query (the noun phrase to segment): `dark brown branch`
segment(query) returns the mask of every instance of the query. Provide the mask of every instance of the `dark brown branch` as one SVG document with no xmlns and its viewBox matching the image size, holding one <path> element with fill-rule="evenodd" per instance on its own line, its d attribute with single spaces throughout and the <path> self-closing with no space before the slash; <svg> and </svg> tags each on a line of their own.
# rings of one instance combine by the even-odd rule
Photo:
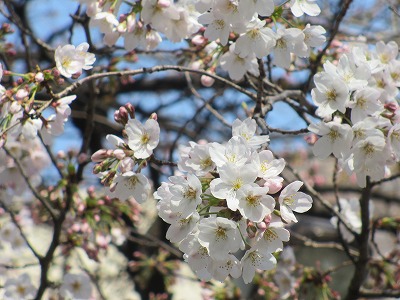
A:
<svg viewBox="0 0 400 300">
<path fill-rule="evenodd" d="M 367 183 L 365 188 L 363 188 L 361 196 L 359 202 L 360 202 L 361 218 L 362 225 L 361 232 L 356 238 L 358 243 L 359 255 L 356 262 L 355 266 L 355 270 L 349 286 L 345 300 L 352 300 L 357 299 L 360 295 L 360 290 L 367 274 L 367 268 L 369 260 L 369 244 L 370 224 L 370 220 L 369 201 L 370 203 L 372 185 L 371 185 L 369 177 L 367 177 Z"/>
</svg>

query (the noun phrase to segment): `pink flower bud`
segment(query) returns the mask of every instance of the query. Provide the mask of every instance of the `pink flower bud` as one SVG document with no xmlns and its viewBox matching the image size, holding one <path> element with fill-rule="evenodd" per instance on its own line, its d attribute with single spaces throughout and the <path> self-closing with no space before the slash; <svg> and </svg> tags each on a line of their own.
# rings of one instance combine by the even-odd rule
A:
<svg viewBox="0 0 400 300">
<path fill-rule="evenodd" d="M 82 232 L 85 232 L 90 233 L 92 231 L 88 223 L 83 223 L 81 227 Z"/>
<path fill-rule="evenodd" d="M 53 76 L 58 77 L 62 74 L 60 72 L 57 68 L 53 68 L 55 69 L 52 69 L 52 72 Z"/>
<path fill-rule="evenodd" d="M 168 8 L 170 6 L 171 2 L 168 0 L 159 0 L 158 3 L 158 7 L 163 8 Z"/>
<path fill-rule="evenodd" d="M 119 160 L 121 160 L 126 157 L 124 150 L 120 149 L 117 149 L 113 151 L 113 156 Z"/>
<path fill-rule="evenodd" d="M 149 118 L 149 119 L 153 119 L 153 120 L 157 121 L 157 115 L 155 112 L 151 114 Z"/>
<path fill-rule="evenodd" d="M 39 83 L 43 82 L 44 80 L 44 74 L 42 72 L 38 72 L 35 76 L 35 81 Z"/>
<path fill-rule="evenodd" d="M 264 222 L 261 222 L 257 223 L 257 228 L 261 230 L 266 230 L 267 228 L 267 224 Z"/>
<path fill-rule="evenodd" d="M 135 117 L 135 110 L 134 106 L 130 103 L 125 104 L 124 106 L 127 110 L 131 119 L 134 119 Z"/>
<path fill-rule="evenodd" d="M 278 180 L 267 180 L 264 184 L 264 186 L 269 188 L 268 194 L 274 194 L 278 192 L 282 189 L 283 183 L 282 184 L 283 179 L 282 177 L 282 181 Z"/>
<path fill-rule="evenodd" d="M 386 103 L 384 106 L 384 108 L 392 112 L 395 112 L 398 107 L 399 107 L 397 103 L 393 102 L 388 102 L 390 103 Z"/>
<path fill-rule="evenodd" d="M 197 35 L 193 37 L 191 41 L 193 44 L 199 46 L 204 44 L 207 40 L 203 35 Z"/>
<path fill-rule="evenodd" d="M 58 151 L 57 156 L 57 158 L 61 159 L 65 159 L 66 157 L 66 155 L 64 151 L 63 150 L 59 150 L 61 151 Z"/>
<path fill-rule="evenodd" d="M 77 208 L 78 213 L 79 212 L 83 212 L 85 209 L 85 205 L 82 203 L 80 203 Z"/>
<path fill-rule="evenodd" d="M 80 224 L 76 223 L 74 224 L 70 227 L 72 231 L 77 232 L 81 231 L 80 230 Z"/>
<path fill-rule="evenodd" d="M 210 87 L 214 84 L 215 80 L 215 79 L 211 77 L 206 75 L 202 75 L 200 80 L 203 86 L 208 87 Z"/>
<path fill-rule="evenodd" d="M 94 162 L 101 162 L 105 159 L 109 157 L 106 149 L 101 149 L 92 154 L 91 159 Z"/>
<path fill-rule="evenodd" d="M 304 137 L 304 140 L 310 145 L 314 145 L 317 140 L 318 140 L 318 136 L 316 134 L 312 133 L 313 134 L 310 134 Z"/>
</svg>

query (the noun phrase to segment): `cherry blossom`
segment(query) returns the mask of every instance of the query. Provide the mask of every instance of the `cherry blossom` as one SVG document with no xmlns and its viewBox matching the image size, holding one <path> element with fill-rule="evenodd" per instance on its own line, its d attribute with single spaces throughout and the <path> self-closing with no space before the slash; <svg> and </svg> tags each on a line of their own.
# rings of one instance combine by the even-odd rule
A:
<svg viewBox="0 0 400 300">
<path fill-rule="evenodd" d="M 60 295 L 65 298 L 80 299 L 89 299 L 92 293 L 92 289 L 90 279 L 87 275 L 83 273 L 77 274 L 72 273 L 68 273 L 64 276 L 62 284 L 60 288 Z"/>
<path fill-rule="evenodd" d="M 153 154 L 153 149 L 157 147 L 159 141 L 160 129 L 158 124 L 155 120 L 151 119 L 147 120 L 144 125 L 135 119 L 130 119 L 127 124 L 125 129 L 128 136 L 128 144 L 130 148 L 134 151 L 134 156 L 139 159 L 144 159 L 149 157 Z"/>
<path fill-rule="evenodd" d="M 312 198 L 308 195 L 302 192 L 298 192 L 303 183 L 299 181 L 294 181 L 285 187 L 281 192 L 279 198 L 280 210 L 282 218 L 287 222 L 296 222 L 298 221 L 293 212 L 303 213 L 307 211 L 311 208 L 312 204 Z"/>
<path fill-rule="evenodd" d="M 95 61 L 95 55 L 91 53 L 87 52 L 89 45 L 86 43 L 82 43 L 76 47 L 70 44 L 58 47 L 55 52 L 55 56 L 54 56 L 57 68 L 64 77 L 71 78 L 75 74 L 82 72 L 82 69 L 87 70 L 92 68 L 92 65 Z"/>
</svg>

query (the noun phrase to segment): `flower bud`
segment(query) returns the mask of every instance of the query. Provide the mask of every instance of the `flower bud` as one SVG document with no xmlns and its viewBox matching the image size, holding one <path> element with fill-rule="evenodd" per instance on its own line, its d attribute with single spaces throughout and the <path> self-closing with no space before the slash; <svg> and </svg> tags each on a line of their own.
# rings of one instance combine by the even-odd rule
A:
<svg viewBox="0 0 400 300">
<path fill-rule="evenodd" d="M 159 0 L 157 4 L 158 4 L 157 6 L 161 8 L 168 8 L 171 4 L 170 0 Z"/>
<path fill-rule="evenodd" d="M 155 112 L 151 114 L 149 118 L 149 119 L 153 119 L 153 120 L 157 121 L 157 115 Z"/>
<path fill-rule="evenodd" d="M 43 82 L 44 80 L 44 74 L 42 72 L 38 72 L 35 76 L 35 78 L 34 76 L 36 82 L 39 83 Z"/>
<path fill-rule="evenodd" d="M 135 110 L 134 106 L 130 103 L 125 104 L 124 106 L 128 112 L 131 119 L 134 119 L 135 117 Z"/>
<path fill-rule="evenodd" d="M 53 68 L 52 71 L 52 75 L 56 77 L 60 77 L 61 73 L 60 72 L 57 68 Z"/>
<path fill-rule="evenodd" d="M 194 45 L 199 46 L 204 44 L 207 40 L 204 36 L 201 35 L 197 35 L 193 37 L 191 41 Z"/>
<path fill-rule="evenodd" d="M 108 158 L 107 151 L 106 149 L 101 149 L 97 151 L 93 154 L 92 153 L 91 160 L 94 162 L 101 162 L 105 159 Z"/>
<path fill-rule="evenodd" d="M 113 156 L 119 160 L 121 160 L 126 156 L 124 150 L 120 149 L 117 149 L 113 151 Z"/>
<path fill-rule="evenodd" d="M 203 86 L 208 87 L 210 87 L 214 84 L 215 80 L 215 79 L 211 77 L 206 75 L 202 75 L 200 80 Z"/>
<path fill-rule="evenodd" d="M 15 95 L 15 97 L 17 100 L 21 100 L 21 101 L 25 99 L 29 94 L 27 90 L 23 89 L 19 89 Z"/>
</svg>

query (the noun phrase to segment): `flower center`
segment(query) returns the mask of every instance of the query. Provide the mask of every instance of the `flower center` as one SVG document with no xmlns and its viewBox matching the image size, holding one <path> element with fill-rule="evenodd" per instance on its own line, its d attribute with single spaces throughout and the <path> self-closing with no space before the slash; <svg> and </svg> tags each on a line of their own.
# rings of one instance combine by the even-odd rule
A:
<svg viewBox="0 0 400 300">
<path fill-rule="evenodd" d="M 260 204 L 260 200 L 261 196 L 259 195 L 248 195 L 246 198 L 247 205 L 250 206 L 256 207 L 257 206 Z"/>
<path fill-rule="evenodd" d="M 216 230 L 215 233 L 216 241 L 218 241 L 222 239 L 222 240 L 226 240 L 227 238 L 226 229 L 222 227 L 219 226 Z"/>
</svg>

